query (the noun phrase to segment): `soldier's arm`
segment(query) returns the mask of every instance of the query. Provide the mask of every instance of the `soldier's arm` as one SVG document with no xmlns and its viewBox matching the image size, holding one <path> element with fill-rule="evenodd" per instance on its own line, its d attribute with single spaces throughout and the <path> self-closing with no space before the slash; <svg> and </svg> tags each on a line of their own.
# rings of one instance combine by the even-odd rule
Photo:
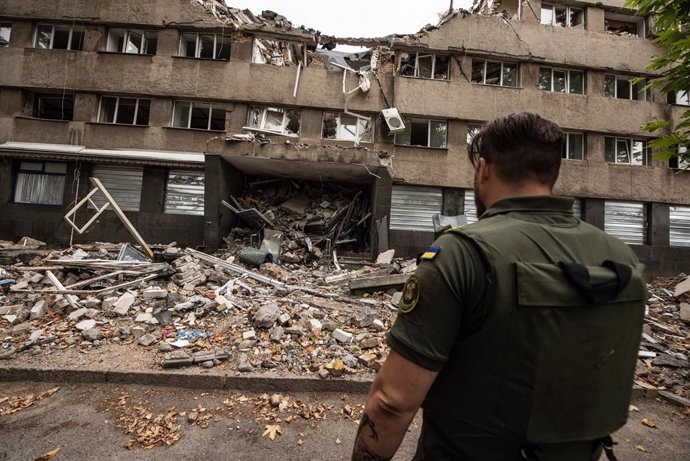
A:
<svg viewBox="0 0 690 461">
<path fill-rule="evenodd" d="M 389 460 L 394 456 L 410 424 L 438 373 L 421 367 L 392 350 L 379 372 L 371 388 L 360 423 L 354 445 L 352 457 L 352 461 L 377 460 Z"/>
</svg>

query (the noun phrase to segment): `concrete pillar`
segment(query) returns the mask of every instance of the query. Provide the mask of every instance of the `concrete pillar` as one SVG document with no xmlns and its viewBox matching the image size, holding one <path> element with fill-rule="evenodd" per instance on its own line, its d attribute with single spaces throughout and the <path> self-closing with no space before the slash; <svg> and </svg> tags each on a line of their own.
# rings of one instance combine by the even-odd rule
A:
<svg viewBox="0 0 690 461">
<path fill-rule="evenodd" d="M 301 111 L 300 130 L 300 138 L 317 140 L 321 139 L 322 129 L 323 111 L 303 108 Z"/>
<path fill-rule="evenodd" d="M 107 36 L 107 29 L 103 26 L 94 26 L 90 25 L 85 28 L 84 42 L 82 47 L 83 51 L 104 51 L 106 42 L 103 36 Z"/>
<path fill-rule="evenodd" d="M 5 204 L 12 201 L 12 187 L 14 182 L 13 179 L 13 159 L 5 157 L 0 159 L 0 204 Z"/>
<path fill-rule="evenodd" d="M 605 202 L 603 199 L 585 198 L 582 204 L 583 220 L 596 227 L 603 230 L 604 228 L 604 210 Z"/>
<path fill-rule="evenodd" d="M 456 216 L 462 214 L 463 210 L 464 190 L 456 188 L 445 188 L 443 191 L 443 206 L 442 211 L 443 215 L 450 216 Z"/>
<path fill-rule="evenodd" d="M 97 115 L 99 100 L 98 95 L 87 93 L 76 93 L 74 99 L 74 108 L 73 121 L 92 122 L 98 121 L 98 113 Z"/>
<path fill-rule="evenodd" d="M 661 203 L 650 203 L 645 204 L 647 216 L 647 239 L 649 244 L 653 246 L 658 246 L 665 247 L 669 246 L 670 217 L 669 214 L 669 205 Z"/>
<path fill-rule="evenodd" d="M 156 55 L 161 57 L 178 56 L 179 52 L 179 35 L 177 29 L 163 29 L 158 32 L 158 39 Z"/>
<path fill-rule="evenodd" d="M 230 195 L 240 195 L 244 185 L 244 175 L 237 169 L 224 160 L 218 155 L 208 153 L 205 157 L 205 188 L 204 211 L 204 238 L 205 246 L 210 249 L 217 249 L 223 243 L 223 238 L 237 221 L 237 217 L 228 209 L 221 204 L 221 200 L 229 200 Z"/>
<path fill-rule="evenodd" d="M 252 37 L 239 37 L 234 39 L 231 46 L 230 62 L 251 62 L 252 57 L 253 45 L 253 41 Z"/>
<path fill-rule="evenodd" d="M 605 136 L 600 134 L 588 133 L 585 137 L 586 147 L 585 154 L 586 158 L 589 162 L 596 163 L 605 163 L 605 142 L 604 140 Z"/>
<path fill-rule="evenodd" d="M 585 29 L 590 32 L 604 32 L 604 9 L 598 7 L 592 6 L 587 6 L 585 9 Z"/>
<path fill-rule="evenodd" d="M 376 255 L 381 252 L 389 249 L 389 242 L 390 213 L 392 190 L 392 180 L 388 171 L 386 168 L 380 168 L 375 172 L 381 179 L 376 178 L 370 187 L 370 204 L 372 216 L 370 233 L 372 254 Z"/>
<path fill-rule="evenodd" d="M 23 108 L 23 97 L 22 90 L 11 88 L 3 88 L 0 94 L 0 114 L 10 117 L 14 117 L 22 114 Z"/>
<path fill-rule="evenodd" d="M 242 133 L 242 127 L 247 125 L 247 115 L 248 107 L 246 104 L 232 103 L 226 105 L 226 128 L 229 133 Z"/>
<path fill-rule="evenodd" d="M 518 73 L 519 71 L 519 86 L 522 88 L 533 89 L 537 89 L 538 87 L 539 64 L 527 63 L 519 66 Z"/>
<path fill-rule="evenodd" d="M 33 48 L 34 44 L 33 42 L 34 38 L 34 27 L 32 21 L 12 21 L 12 27 L 9 46 L 17 48 Z"/>
<path fill-rule="evenodd" d="M 164 205 L 164 199 L 166 187 L 168 169 L 163 167 L 149 167 L 144 167 L 140 207 L 140 212 L 159 213 L 163 213 Z"/>
<path fill-rule="evenodd" d="M 172 126 L 173 100 L 166 98 L 157 98 L 153 97 L 151 101 L 149 119 L 149 126 L 158 126 L 167 127 Z"/>
</svg>

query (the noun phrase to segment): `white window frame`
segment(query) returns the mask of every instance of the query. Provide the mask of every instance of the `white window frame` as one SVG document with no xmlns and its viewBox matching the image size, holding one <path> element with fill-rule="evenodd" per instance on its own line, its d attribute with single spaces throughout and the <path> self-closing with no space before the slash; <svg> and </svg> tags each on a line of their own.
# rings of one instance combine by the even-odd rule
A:
<svg viewBox="0 0 690 461">
<path fill-rule="evenodd" d="M 408 56 L 414 53 L 414 73 L 412 76 L 408 75 L 399 75 L 402 77 L 409 78 L 420 78 L 432 80 L 450 80 L 450 56 L 448 55 L 433 53 L 423 53 L 418 51 L 416 52 L 405 52 Z M 420 53 L 422 57 L 432 57 L 431 77 L 426 77 L 420 76 L 420 70 L 419 63 Z M 435 71 L 436 59 L 442 57 L 447 59 L 447 67 L 446 78 L 435 78 Z M 398 73 L 400 74 L 400 70 L 402 66 L 402 59 L 400 59 L 398 63 Z"/>
<path fill-rule="evenodd" d="M 405 125 L 411 128 L 413 123 L 421 123 L 425 122 L 427 125 L 427 142 L 425 146 L 409 144 L 402 144 L 398 142 L 399 137 L 405 133 L 396 134 L 394 140 L 394 144 L 398 146 L 405 146 L 438 149 L 447 149 L 448 137 L 448 120 L 418 118 L 414 117 L 405 117 L 404 120 Z M 431 123 L 441 123 L 445 124 L 446 130 L 443 146 L 431 146 Z"/>
<path fill-rule="evenodd" d="M 211 128 L 212 118 L 214 106 L 222 106 L 224 111 L 225 105 L 224 103 L 214 103 L 198 101 L 182 100 L 175 100 L 174 103 L 171 125 L 173 128 L 192 129 L 196 129 L 210 131 L 226 131 L 224 130 L 216 130 Z M 192 115 L 195 103 L 200 104 L 209 105 L 209 114 L 207 124 L 207 128 L 192 128 L 191 123 Z M 189 103 L 189 114 L 188 114 L 186 126 L 175 126 L 175 113 L 177 112 L 178 104 Z"/>
<path fill-rule="evenodd" d="M 643 166 L 647 166 L 649 163 L 648 141 L 644 139 L 621 137 L 605 136 L 604 141 L 604 154 L 606 163 L 620 165 Z M 632 147 L 635 142 L 643 142 L 643 152 L 642 163 L 633 163 Z M 617 147 L 619 142 L 625 142 L 627 143 L 629 162 L 618 162 L 618 152 Z M 606 139 L 613 139 L 615 148 L 614 153 L 614 162 L 606 161 Z"/>
<path fill-rule="evenodd" d="M 584 160 L 585 156 L 585 150 L 586 144 L 585 146 L 586 139 L 585 134 L 581 132 L 565 132 L 566 138 L 565 140 L 564 153 L 562 157 L 564 159 L 571 160 L 580 161 Z M 581 145 L 582 149 L 580 153 L 580 158 L 572 158 L 572 155 L 570 151 L 570 140 L 571 136 L 580 136 L 582 140 Z"/>
<path fill-rule="evenodd" d="M 519 84 L 518 71 L 518 64 L 516 63 L 499 61 L 493 60 L 489 60 L 481 58 L 472 58 L 472 65 L 474 68 L 474 61 L 483 61 L 482 82 L 477 82 L 471 81 L 475 84 L 480 84 L 492 86 L 499 86 L 507 88 L 517 88 Z M 500 80 L 500 84 L 492 84 L 486 83 L 487 71 L 487 67 L 488 63 L 496 63 L 501 64 Z M 504 76 L 504 68 L 507 64 L 515 67 L 515 86 L 509 86 L 503 84 Z"/>
<path fill-rule="evenodd" d="M 558 93 L 571 94 L 585 94 L 585 81 L 586 76 L 584 71 L 580 70 L 557 68 L 550 67 L 544 66 L 540 66 L 539 73 L 543 70 L 549 70 L 551 74 L 551 89 L 543 89 L 539 87 L 539 81 L 537 87 L 543 91 L 553 92 L 557 92 L 554 89 L 554 72 L 564 72 L 566 75 L 566 79 L 565 86 L 566 92 L 560 92 L 559 90 Z M 576 93 L 570 91 L 571 85 L 570 86 L 571 78 L 571 73 L 578 73 L 582 75 L 582 93 Z"/>
<path fill-rule="evenodd" d="M 647 92 L 643 90 L 637 93 L 642 95 L 641 99 L 635 98 L 635 89 L 636 85 L 633 81 L 635 77 L 613 74 L 604 74 L 604 96 L 609 97 L 616 99 L 639 101 L 646 101 L 647 97 Z M 618 95 L 618 86 L 617 82 L 620 80 L 627 80 L 629 84 L 629 94 L 627 98 L 620 98 Z M 610 78 L 615 78 L 614 87 L 614 92 L 613 96 L 609 95 L 606 95 L 606 81 Z"/>
<path fill-rule="evenodd" d="M 549 9 L 550 7 L 551 13 L 551 19 L 550 23 L 544 22 L 543 16 L 540 13 L 540 23 L 543 25 L 557 27 L 562 27 L 556 23 L 556 17 L 555 10 L 556 6 L 566 8 L 566 13 L 567 23 L 564 27 L 576 27 L 580 26 L 584 27 L 584 9 L 580 7 L 573 7 L 565 5 L 557 5 L 546 3 L 541 4 L 541 10 Z M 582 14 L 582 23 L 574 25 L 570 24 L 570 20 L 572 12 L 576 10 Z"/>
<path fill-rule="evenodd" d="M 375 124 L 372 118 L 367 119 L 343 113 L 328 112 L 324 112 L 322 119 L 322 130 L 321 128 L 322 139 L 332 140 L 347 141 L 359 143 L 374 143 L 374 134 Z M 348 117 L 354 119 L 356 122 L 356 129 L 353 139 L 340 137 L 339 134 L 343 125 L 341 122 L 341 117 Z M 330 115 L 335 116 L 336 125 L 335 132 L 335 136 L 331 138 L 324 137 L 324 132 L 326 120 L 326 117 Z M 365 139 L 365 134 L 370 133 L 370 137 Z"/>
<path fill-rule="evenodd" d="M 4 45 L 0 45 L 0 47 L 8 47 L 11 39 L 12 25 L 11 23 L 1 22 L 0 25 L 0 36 L 3 36 L 2 31 L 7 31 L 6 34 L 6 39 L 5 39 L 7 43 Z"/>
<path fill-rule="evenodd" d="M 277 134 L 292 137 L 299 137 L 299 129 L 297 133 L 293 133 L 288 130 L 289 121 L 288 112 L 292 110 L 299 114 L 300 122 L 300 130 L 301 128 L 301 111 L 298 109 L 293 109 L 281 107 L 265 106 L 251 106 L 248 111 L 247 124 L 242 128 L 251 131 L 264 132 L 272 134 Z M 282 112 L 281 130 L 275 130 L 266 128 L 266 122 L 269 112 Z M 258 110 L 260 112 L 258 117 L 257 126 L 252 126 L 252 113 Z"/>
<path fill-rule="evenodd" d="M 218 49 L 217 47 L 218 43 L 218 36 L 222 37 L 221 43 L 225 43 L 226 39 L 229 47 L 231 43 L 231 39 L 230 36 L 215 33 L 181 32 L 179 40 L 179 56 L 200 59 L 206 59 L 226 61 L 230 58 L 220 58 L 216 56 Z M 200 57 L 201 47 L 200 35 L 213 35 L 213 58 L 204 58 Z M 195 34 L 195 52 L 194 56 L 187 56 L 183 50 L 183 35 Z"/>
<path fill-rule="evenodd" d="M 68 40 L 67 42 L 68 46 L 65 50 L 76 51 L 81 51 L 83 48 L 83 42 L 85 38 L 85 30 L 83 26 L 60 25 L 43 23 L 39 23 L 36 27 L 34 37 L 34 48 L 41 49 L 54 49 L 55 28 L 58 27 L 68 28 L 69 30 Z M 39 32 L 39 27 L 51 27 L 50 44 L 49 48 L 41 48 L 38 46 Z M 73 50 L 71 46 L 72 46 L 72 40 L 74 31 L 81 32 L 83 35 L 80 50 Z"/>
<path fill-rule="evenodd" d="M 125 125 L 148 126 L 148 121 L 146 125 L 140 125 L 136 123 L 139 109 L 140 101 L 149 101 L 149 105 L 151 100 L 147 98 L 135 98 L 120 96 L 101 96 L 99 101 L 98 114 L 98 123 Z M 118 123 L 117 119 L 120 102 L 121 99 L 136 99 L 133 121 L 131 124 L 127 123 Z M 101 110 L 103 103 L 104 98 L 116 99 L 115 109 L 112 122 L 108 121 L 101 120 Z M 149 106 L 149 113 L 150 111 L 150 105 Z"/>
<path fill-rule="evenodd" d="M 108 52 L 143 55 L 151 56 L 155 54 L 146 52 L 149 46 L 150 34 L 157 34 L 158 31 L 118 28 L 112 28 L 109 30 L 108 43 L 110 46 L 111 40 L 116 32 L 123 32 L 123 41 L 122 46 L 115 50 L 110 49 Z M 128 51 L 127 48 L 131 34 L 136 34 L 141 36 L 141 45 L 138 53 Z"/>
</svg>

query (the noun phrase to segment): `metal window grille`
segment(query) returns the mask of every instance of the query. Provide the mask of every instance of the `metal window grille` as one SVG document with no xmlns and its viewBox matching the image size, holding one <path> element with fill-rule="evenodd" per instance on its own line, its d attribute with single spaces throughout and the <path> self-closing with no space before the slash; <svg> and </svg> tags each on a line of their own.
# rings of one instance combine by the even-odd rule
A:
<svg viewBox="0 0 690 461">
<path fill-rule="evenodd" d="M 120 208 L 124 211 L 139 211 L 143 178 L 143 168 L 130 168 L 103 166 L 97 166 L 93 168 L 91 176 L 98 178 L 113 198 Z M 93 200 L 99 207 L 103 206 L 106 202 L 105 198 L 99 193 L 93 195 Z"/>
<path fill-rule="evenodd" d="M 671 206 L 669 209 L 669 245 L 673 247 L 690 247 L 690 207 L 676 206 Z"/>
<path fill-rule="evenodd" d="M 433 215 L 442 213 L 443 203 L 443 196 L 442 189 L 438 188 L 415 187 L 411 186 L 393 186 L 392 193 L 390 223 L 390 229 L 401 230 L 408 230 L 424 232 L 433 232 L 434 228 L 432 219 Z"/>
<path fill-rule="evenodd" d="M 610 201 L 605 201 L 605 232 L 618 238 L 629 244 L 636 245 L 642 245 L 646 243 L 647 237 L 647 224 L 646 209 L 642 203 Z"/>
<path fill-rule="evenodd" d="M 198 215 L 203 216 L 204 212 L 204 181 L 205 177 L 203 172 L 196 171 L 176 170 L 169 170 L 164 207 L 164 212 L 171 214 Z"/>
<path fill-rule="evenodd" d="M 478 219 L 476 207 L 475 200 L 474 190 L 470 189 L 466 189 L 464 193 L 464 213 L 466 217 L 468 224 L 476 222 Z"/>
</svg>

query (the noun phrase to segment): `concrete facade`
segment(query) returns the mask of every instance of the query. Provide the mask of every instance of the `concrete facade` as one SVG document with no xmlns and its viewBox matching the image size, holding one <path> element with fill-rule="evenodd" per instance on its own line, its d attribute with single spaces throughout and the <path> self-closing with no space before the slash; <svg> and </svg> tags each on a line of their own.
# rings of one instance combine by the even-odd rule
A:
<svg viewBox="0 0 690 461">
<path fill-rule="evenodd" d="M 69 162 L 63 207 L 13 203 L 14 176 L 21 157 L 2 143 L 39 143 L 107 150 L 121 149 L 172 153 L 166 161 L 122 160 L 121 164 L 144 166 L 145 179 L 140 212 L 131 212 L 134 225 L 153 243 L 167 243 L 168 239 L 181 243 L 217 247 L 236 219 L 219 201 L 240 192 L 246 176 L 277 176 L 352 184 L 368 191 L 372 212 L 372 252 L 395 247 L 399 254 L 416 254 L 433 239 L 433 233 L 381 227 L 390 225 L 391 189 L 400 184 L 441 189 L 445 215 L 464 212 L 464 190 L 472 187 L 472 169 L 467 160 L 467 127 L 514 111 L 533 110 L 560 124 L 565 130 L 584 134 L 584 160 L 564 160 L 555 193 L 581 198 L 584 219 L 604 228 L 604 201 L 616 200 L 644 203 L 647 211 L 646 244 L 635 248 L 656 273 L 671 273 L 682 266 L 690 251 L 668 248 L 669 206 L 689 206 L 690 177 L 653 159 L 646 165 L 611 164 L 605 161 L 605 137 L 650 139 L 639 127 L 653 116 L 678 121 L 686 108 L 666 103 L 666 95 L 652 91 L 644 101 L 608 98 L 604 92 L 605 74 L 648 78 L 647 63 L 659 51 L 646 37 L 614 35 L 605 31 L 607 14 L 633 14 L 623 9 L 623 1 L 578 2 L 584 12 L 584 23 L 578 27 L 557 27 L 539 24 L 540 0 L 525 3 L 512 19 L 457 11 L 443 18 L 439 27 L 410 36 L 359 41 L 383 49 L 392 61 L 379 66 L 368 93 L 356 92 L 347 103 L 350 111 L 376 117 L 374 142 L 353 146 L 353 142 L 322 139 L 323 112 L 343 112 L 343 71 L 314 61 L 301 69 L 295 96 L 296 67 L 252 63 L 254 39 L 290 41 L 313 51 L 331 39 L 310 30 L 215 17 L 211 10 L 213 1 L 179 0 L 157 1 L 5 0 L 0 8 L 0 23 L 11 24 L 10 45 L 0 49 L 0 149 L 2 189 L 0 193 L 0 238 L 16 239 L 25 234 L 62 244 L 69 240 L 69 230 L 61 217 L 75 199 L 71 185 L 79 170 L 81 198 L 88 188 L 87 171 L 97 160 L 37 151 L 30 157 Z M 204 157 L 205 187 L 204 216 L 184 216 L 163 213 L 167 170 L 190 166 L 173 158 L 176 152 Z M 443 148 L 396 145 L 386 131 L 379 112 L 390 105 L 406 116 L 447 122 L 446 144 Z M 232 141 L 232 135 L 244 132 L 250 106 L 257 105 L 301 109 L 299 138 L 266 135 L 270 143 Z M 174 103 L 181 100 L 224 104 L 225 130 L 172 128 Z M 99 123 L 99 109 L 103 96 L 151 99 L 147 126 Z M 179 57 L 180 35 L 187 32 L 225 34 L 231 37 L 229 61 Z M 402 54 L 420 52 L 449 56 L 449 78 L 441 80 L 401 76 L 397 68 Z M 108 35 L 113 28 L 157 31 L 157 48 L 154 56 L 107 52 Z M 40 23 L 83 27 L 85 37 L 81 51 L 35 48 L 36 30 Z M 517 64 L 517 85 L 513 87 L 472 83 L 472 61 L 480 59 Z M 584 71 L 584 95 L 539 90 L 539 67 Z M 36 118 L 35 95 L 62 92 L 74 95 L 74 116 L 68 122 Z M 74 240 L 130 240 L 110 212 L 92 231 Z M 357 75 L 349 74 L 346 87 L 357 87 Z M 650 259 L 663 254 L 676 262 L 663 263 Z M 358 44 L 357 40 L 334 40 L 338 43 Z"/>
</svg>

